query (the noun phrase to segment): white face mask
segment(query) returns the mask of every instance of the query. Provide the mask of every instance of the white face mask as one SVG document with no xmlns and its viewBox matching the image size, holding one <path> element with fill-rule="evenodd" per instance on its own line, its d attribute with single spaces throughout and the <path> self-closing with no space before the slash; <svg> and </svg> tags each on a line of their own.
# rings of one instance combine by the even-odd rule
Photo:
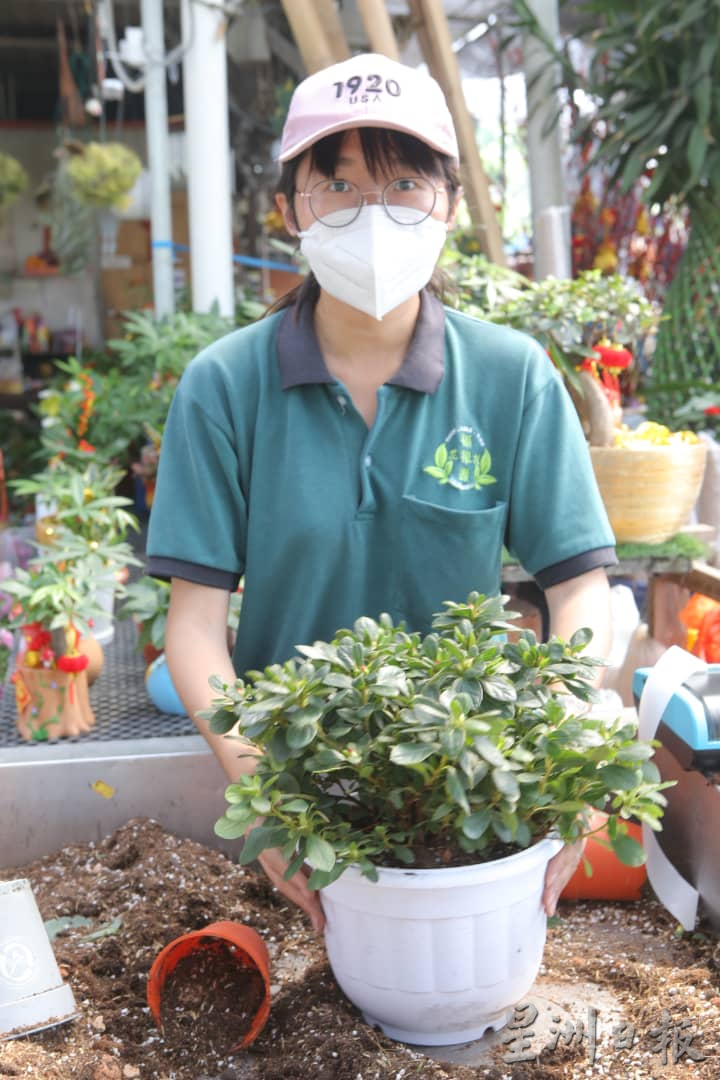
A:
<svg viewBox="0 0 720 1080">
<path fill-rule="evenodd" d="M 429 282 L 447 235 L 448 224 L 429 216 L 411 225 L 400 225 L 390 218 L 382 205 L 364 205 L 357 219 L 349 225 L 332 228 L 316 220 L 309 229 L 299 233 L 301 249 L 322 289 L 337 299 L 379 320 L 387 313 L 421 290 Z M 331 224 L 338 214 L 332 214 L 323 219 Z"/>
</svg>

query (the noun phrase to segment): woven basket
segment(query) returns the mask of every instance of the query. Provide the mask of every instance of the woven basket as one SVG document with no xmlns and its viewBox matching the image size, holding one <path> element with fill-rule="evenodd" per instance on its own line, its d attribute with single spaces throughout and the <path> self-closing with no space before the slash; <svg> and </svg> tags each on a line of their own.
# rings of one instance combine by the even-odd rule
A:
<svg viewBox="0 0 720 1080">
<path fill-rule="evenodd" d="M 618 447 L 591 447 L 590 452 L 597 481 L 617 542 L 661 543 L 677 533 L 687 523 L 701 487 L 706 459 L 705 443 L 634 448 Z"/>
</svg>

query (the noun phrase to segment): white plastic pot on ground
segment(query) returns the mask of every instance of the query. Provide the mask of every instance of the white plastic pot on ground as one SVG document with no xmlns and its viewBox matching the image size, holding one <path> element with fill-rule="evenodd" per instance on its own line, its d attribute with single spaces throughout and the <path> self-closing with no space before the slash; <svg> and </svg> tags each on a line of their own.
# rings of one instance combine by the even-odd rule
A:
<svg viewBox="0 0 720 1080">
<path fill-rule="evenodd" d="M 367 1021 L 393 1039 L 417 1045 L 447 1045 L 479 1039 L 489 1028 L 497 1030 L 507 1023 L 507 1011 L 522 999 L 534 983 L 542 958 L 546 934 L 546 916 L 540 904 L 547 861 L 562 847 L 560 840 L 546 839 L 515 855 L 482 864 L 443 869 L 379 869 L 379 882 L 371 882 L 352 867 L 320 894 L 327 921 L 325 936 L 328 957 L 337 982 L 348 998 L 362 1011 Z"/>
<path fill-rule="evenodd" d="M 43 922 L 29 882 L 24 878 L 0 883 L 0 1040 L 12 1038 L 71 1020 L 78 1014 L 71 987 L 64 984 Z"/>
</svg>

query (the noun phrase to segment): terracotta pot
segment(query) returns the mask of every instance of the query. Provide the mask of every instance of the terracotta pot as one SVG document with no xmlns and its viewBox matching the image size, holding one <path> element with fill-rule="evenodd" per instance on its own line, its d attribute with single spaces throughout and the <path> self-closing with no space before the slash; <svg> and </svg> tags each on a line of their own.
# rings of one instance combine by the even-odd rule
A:
<svg viewBox="0 0 720 1080">
<path fill-rule="evenodd" d="M 153 644 L 149 643 L 142 647 L 142 653 L 146 666 L 150 666 L 158 657 L 162 655 L 162 650 L 157 649 Z"/>
<path fill-rule="evenodd" d="M 270 984 L 269 957 L 265 943 L 256 931 L 245 925 L 229 921 L 220 921 L 178 937 L 166 946 L 155 958 L 148 976 L 147 1001 L 156 1023 L 162 1028 L 162 1017 L 161 1006 L 163 990 L 167 978 L 181 960 L 199 950 L 210 950 L 219 946 L 227 948 L 242 967 L 256 971 L 261 975 L 265 989 L 264 997 L 245 1032 L 230 1052 L 246 1047 L 253 1042 L 264 1026 L 268 1018 L 270 1009 Z"/>
<path fill-rule="evenodd" d="M 42 741 L 64 736 L 77 736 L 90 730 L 95 725 L 95 719 L 89 700 L 86 670 L 74 673 L 60 671 L 55 669 L 35 668 L 19 665 L 14 676 L 17 710 L 17 727 L 22 738 L 29 741 Z"/>
<path fill-rule="evenodd" d="M 78 651 L 82 654 L 88 656 L 89 661 L 89 665 L 86 670 L 88 685 L 91 686 L 97 679 L 104 665 L 104 652 L 100 643 L 91 635 L 90 636 L 81 638 L 77 647 Z"/>
<path fill-rule="evenodd" d="M 561 899 L 573 900 L 592 899 L 612 901 L 621 900 L 639 900 L 647 875 L 645 865 L 631 867 L 622 863 L 611 849 L 598 842 L 593 836 L 586 843 L 584 854 L 592 869 L 592 876 L 588 877 L 582 860 L 561 894 Z M 597 811 L 591 818 L 592 828 L 601 830 L 596 834 L 599 839 L 608 840 L 607 830 L 603 827 L 607 820 L 607 815 Z M 642 827 L 638 824 L 628 822 L 628 833 L 642 845 Z"/>
</svg>

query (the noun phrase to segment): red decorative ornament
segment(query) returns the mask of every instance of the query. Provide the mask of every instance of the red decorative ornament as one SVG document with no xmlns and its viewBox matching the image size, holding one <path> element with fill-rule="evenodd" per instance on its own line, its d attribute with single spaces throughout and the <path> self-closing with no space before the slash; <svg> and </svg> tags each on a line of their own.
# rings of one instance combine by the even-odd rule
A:
<svg viewBox="0 0 720 1080">
<path fill-rule="evenodd" d="M 593 350 L 598 356 L 598 362 L 607 368 L 615 371 L 624 370 L 630 367 L 633 360 L 632 354 L 627 348 L 616 346 L 600 344 L 593 346 Z"/>
<path fill-rule="evenodd" d="M 86 669 L 89 664 L 89 657 L 84 654 L 78 654 L 76 655 L 65 655 L 57 658 L 56 665 L 57 669 L 69 673 L 77 673 Z"/>
</svg>

